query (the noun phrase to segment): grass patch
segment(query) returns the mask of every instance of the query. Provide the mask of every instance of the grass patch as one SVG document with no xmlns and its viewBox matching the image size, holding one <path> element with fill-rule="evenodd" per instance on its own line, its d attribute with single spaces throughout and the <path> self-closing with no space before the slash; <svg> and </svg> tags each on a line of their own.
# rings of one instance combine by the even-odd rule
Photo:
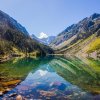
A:
<svg viewBox="0 0 100 100">
<path fill-rule="evenodd" d="M 89 44 L 89 49 L 88 47 L 87 53 L 91 53 L 95 51 L 100 49 L 100 37 L 97 38 Z"/>
</svg>

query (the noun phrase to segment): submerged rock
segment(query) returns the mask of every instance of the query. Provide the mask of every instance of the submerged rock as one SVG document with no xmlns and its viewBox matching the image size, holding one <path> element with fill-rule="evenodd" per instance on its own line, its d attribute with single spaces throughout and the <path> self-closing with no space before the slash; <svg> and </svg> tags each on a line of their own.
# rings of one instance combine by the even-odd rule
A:
<svg viewBox="0 0 100 100">
<path fill-rule="evenodd" d="M 11 90 L 11 88 L 7 88 L 6 90 L 7 92 Z"/>
<path fill-rule="evenodd" d="M 0 96 L 4 94 L 2 93 L 4 92 L 0 91 Z"/>
<path fill-rule="evenodd" d="M 48 97 L 56 96 L 56 93 L 53 91 L 47 91 L 41 90 L 40 93 L 42 96 L 47 96 L 45 97 L 49 96 Z"/>
<path fill-rule="evenodd" d="M 16 98 L 16 100 L 22 100 L 22 96 L 20 95 L 19 94 Z"/>
</svg>

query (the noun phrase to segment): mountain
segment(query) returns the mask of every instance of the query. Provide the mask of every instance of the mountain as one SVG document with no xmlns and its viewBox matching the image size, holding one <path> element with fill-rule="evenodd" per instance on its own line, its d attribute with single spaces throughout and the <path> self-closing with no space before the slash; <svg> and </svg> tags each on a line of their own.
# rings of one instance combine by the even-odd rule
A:
<svg viewBox="0 0 100 100">
<path fill-rule="evenodd" d="M 36 39 L 38 41 L 43 44 L 48 45 L 55 39 L 55 36 L 49 36 L 46 34 L 42 32 L 41 32 L 39 37 L 36 37 L 33 33 L 31 36 L 32 39 Z"/>
<path fill-rule="evenodd" d="M 7 27 L 4 26 L 9 26 L 10 28 L 15 29 L 21 32 L 27 36 L 29 36 L 29 34 L 25 28 L 15 20 L 11 17 L 5 13 L 1 11 L 0 12 L 0 27 L 4 28 L 2 27 L 4 27 L 6 31 Z"/>
<path fill-rule="evenodd" d="M 38 36 L 39 39 L 48 38 L 48 35 L 42 32 L 41 31 L 39 38 Z"/>
<path fill-rule="evenodd" d="M 55 38 L 55 36 L 48 36 L 47 38 L 43 38 L 39 39 L 40 42 L 46 45 L 49 45 Z"/>
<path fill-rule="evenodd" d="M 33 40 L 35 40 L 39 42 L 39 38 L 37 37 L 33 34 L 30 36 Z"/>
<path fill-rule="evenodd" d="M 26 55 L 28 53 L 33 55 L 39 53 L 37 54 L 45 55 L 47 53 L 52 53 L 52 49 L 47 46 L 44 45 L 39 43 L 39 42 L 34 39 L 31 39 L 29 35 L 29 34 L 25 28 L 14 19 L 5 13 L 1 11 L 0 12 L 0 56 L 6 56 L 4 55 L 8 56 L 11 55 L 9 56 L 16 55 L 23 55 L 21 54 L 25 55 L 24 54 Z"/>
<path fill-rule="evenodd" d="M 100 56 L 100 14 L 95 13 L 89 17 L 87 17 L 80 21 L 76 24 L 74 24 L 68 27 L 63 31 L 59 34 L 58 35 L 55 39 L 50 45 L 55 51 L 57 53 L 61 53 L 73 55 L 73 54 L 76 55 L 74 54 L 79 55 L 81 54 L 86 55 L 92 55 L 90 56 L 96 55 Z"/>
<path fill-rule="evenodd" d="M 46 45 L 49 45 L 55 38 L 55 36 L 49 36 L 46 34 L 42 32 L 41 32 L 39 37 L 38 40 L 42 43 Z"/>
</svg>

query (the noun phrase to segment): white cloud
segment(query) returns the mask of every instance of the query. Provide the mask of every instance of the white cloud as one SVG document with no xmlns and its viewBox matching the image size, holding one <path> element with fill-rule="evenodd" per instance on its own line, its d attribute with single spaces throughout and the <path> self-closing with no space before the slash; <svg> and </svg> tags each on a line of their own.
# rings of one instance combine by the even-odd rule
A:
<svg viewBox="0 0 100 100">
<path fill-rule="evenodd" d="M 39 37 L 38 38 L 42 39 L 43 38 L 47 38 L 48 36 L 48 35 L 42 32 L 41 32 Z"/>
</svg>

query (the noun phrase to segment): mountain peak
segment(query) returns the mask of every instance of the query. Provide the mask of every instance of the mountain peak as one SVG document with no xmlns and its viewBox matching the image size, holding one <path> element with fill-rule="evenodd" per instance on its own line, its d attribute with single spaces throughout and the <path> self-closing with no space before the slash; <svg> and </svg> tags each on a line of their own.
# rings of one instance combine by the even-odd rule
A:
<svg viewBox="0 0 100 100">
<path fill-rule="evenodd" d="M 90 17 L 93 19 L 100 17 L 100 14 L 96 13 L 92 14 Z"/>
<path fill-rule="evenodd" d="M 49 37 L 48 36 L 48 35 L 42 32 L 41 32 L 39 37 L 37 38 L 41 39 Z"/>
</svg>

